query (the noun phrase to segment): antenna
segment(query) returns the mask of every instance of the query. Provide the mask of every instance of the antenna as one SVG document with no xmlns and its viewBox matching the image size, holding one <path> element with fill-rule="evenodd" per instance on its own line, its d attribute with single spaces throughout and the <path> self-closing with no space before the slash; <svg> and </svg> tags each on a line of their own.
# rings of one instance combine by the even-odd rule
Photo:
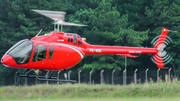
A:
<svg viewBox="0 0 180 101">
<path fill-rule="evenodd" d="M 45 26 L 41 26 L 41 29 L 35 37 L 38 37 L 40 33 L 41 33 Z"/>
<path fill-rule="evenodd" d="M 54 31 L 58 30 L 56 31 L 59 32 L 59 25 L 61 25 L 61 31 L 62 33 L 63 25 L 76 26 L 86 26 L 88 25 L 78 24 L 66 22 L 64 22 L 64 18 L 66 14 L 66 12 L 58 11 L 54 11 L 40 10 L 31 10 L 45 16 L 50 18 L 56 22 L 52 23 L 54 24 Z"/>
<path fill-rule="evenodd" d="M 38 36 L 42 31 L 44 29 L 41 29 L 35 37 L 39 37 Z"/>
</svg>

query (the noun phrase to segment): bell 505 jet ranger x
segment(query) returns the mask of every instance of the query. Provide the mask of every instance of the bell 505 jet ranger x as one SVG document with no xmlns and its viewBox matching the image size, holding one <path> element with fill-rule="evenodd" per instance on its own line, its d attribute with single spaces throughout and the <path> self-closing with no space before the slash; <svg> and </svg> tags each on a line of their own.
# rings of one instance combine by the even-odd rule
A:
<svg viewBox="0 0 180 101">
<path fill-rule="evenodd" d="M 63 21 L 66 13 L 64 12 L 57 11 L 35 10 L 31 10 L 36 12 L 52 19 L 56 22 L 54 23 L 55 29 L 56 30 L 50 33 L 50 34 L 39 36 L 39 35 L 42 30 L 34 37 L 31 39 L 25 39 L 20 41 L 10 48 L 4 55 L 1 60 L 1 64 L 2 63 L 6 66 L 10 67 L 27 69 L 24 74 L 17 73 L 21 77 L 28 77 L 35 78 L 39 80 L 60 81 L 76 82 L 73 80 L 63 80 L 55 79 L 51 77 L 54 70 L 65 70 L 70 68 L 74 66 L 80 62 L 86 54 L 87 55 L 104 55 L 111 54 L 124 56 L 128 57 L 132 57 L 134 58 L 139 56 L 133 55 L 130 54 L 152 54 L 154 59 L 152 59 L 157 65 L 158 68 L 167 68 L 165 67 L 164 66 L 163 60 L 164 52 L 164 44 L 168 31 L 166 28 L 164 28 L 159 38 L 156 42 L 154 48 L 131 47 L 116 46 L 94 45 L 89 44 L 85 42 L 85 38 L 81 38 L 78 34 L 70 33 L 66 33 L 62 32 L 62 26 L 64 25 L 77 26 L 87 26 L 85 25 L 65 22 Z M 33 70 L 51 70 L 50 74 L 49 74 L 48 78 L 45 76 L 32 75 L 28 74 Z M 59 25 L 61 25 L 61 33 L 59 30 Z M 166 61 L 166 63 L 168 62 L 170 61 Z"/>
</svg>

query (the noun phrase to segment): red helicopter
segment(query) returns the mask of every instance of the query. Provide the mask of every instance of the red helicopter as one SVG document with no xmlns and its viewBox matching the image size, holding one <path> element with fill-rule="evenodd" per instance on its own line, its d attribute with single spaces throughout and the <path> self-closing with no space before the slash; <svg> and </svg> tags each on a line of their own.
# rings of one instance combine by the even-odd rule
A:
<svg viewBox="0 0 180 101">
<path fill-rule="evenodd" d="M 49 34 L 44 35 L 40 36 L 38 35 L 41 33 L 42 29 L 40 31 L 36 36 L 31 39 L 25 39 L 20 41 L 10 48 L 4 55 L 1 60 L 1 64 L 2 63 L 6 66 L 10 67 L 27 69 L 24 74 L 17 73 L 21 77 L 29 77 L 36 78 L 39 80 L 60 81 L 76 82 L 73 80 L 59 80 L 51 78 L 51 76 L 54 70 L 65 70 L 70 68 L 74 66 L 80 62 L 86 54 L 87 55 L 98 55 L 111 54 L 118 55 L 135 58 L 139 56 L 133 55 L 130 54 L 152 54 L 154 58 L 155 59 L 151 59 L 156 63 L 158 68 L 162 68 L 166 69 L 166 67 L 164 67 L 163 58 L 161 58 L 165 55 L 163 54 L 164 50 L 164 43 L 169 30 L 168 31 L 165 27 L 163 30 L 159 38 L 156 42 L 154 48 L 131 47 L 114 46 L 96 45 L 92 45 L 85 42 L 86 38 L 81 38 L 78 34 L 70 33 L 66 33 L 62 32 L 62 25 L 81 26 L 87 26 L 85 25 L 65 22 L 63 21 L 66 13 L 64 12 L 55 11 L 37 10 L 31 10 L 43 15 L 52 19 L 55 21 L 54 25 L 55 31 L 54 31 Z M 29 73 L 33 70 L 50 70 L 52 71 L 48 78 L 44 76 L 33 75 L 29 75 Z M 59 25 L 61 25 L 61 32 L 59 32 Z"/>
</svg>

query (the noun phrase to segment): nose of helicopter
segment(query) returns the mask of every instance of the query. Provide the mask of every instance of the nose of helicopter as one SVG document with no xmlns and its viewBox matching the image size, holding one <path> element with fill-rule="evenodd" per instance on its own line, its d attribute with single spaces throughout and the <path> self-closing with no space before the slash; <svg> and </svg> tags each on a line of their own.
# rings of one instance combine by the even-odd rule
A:
<svg viewBox="0 0 180 101">
<path fill-rule="evenodd" d="M 14 61 L 12 57 L 10 55 L 6 54 L 2 57 L 1 62 L 2 64 L 9 67 L 12 62 Z"/>
</svg>

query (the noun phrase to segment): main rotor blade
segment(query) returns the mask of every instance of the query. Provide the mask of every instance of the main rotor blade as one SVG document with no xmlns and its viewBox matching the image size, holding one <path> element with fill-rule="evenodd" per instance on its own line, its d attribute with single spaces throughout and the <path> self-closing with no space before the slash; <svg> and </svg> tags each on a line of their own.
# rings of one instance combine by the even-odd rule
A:
<svg viewBox="0 0 180 101">
<path fill-rule="evenodd" d="M 40 14 L 50 18 L 56 21 L 58 20 L 62 20 L 63 21 L 66 14 L 66 12 L 58 11 L 54 11 L 40 10 L 33 10 L 35 9 L 31 10 Z"/>
<path fill-rule="evenodd" d="M 78 24 L 66 22 L 63 21 L 66 14 L 66 12 L 58 11 L 54 11 L 40 10 L 31 10 L 45 16 L 50 18 L 54 20 L 56 22 L 52 24 L 58 25 L 62 25 L 77 26 L 86 26 L 88 25 Z"/>
</svg>

